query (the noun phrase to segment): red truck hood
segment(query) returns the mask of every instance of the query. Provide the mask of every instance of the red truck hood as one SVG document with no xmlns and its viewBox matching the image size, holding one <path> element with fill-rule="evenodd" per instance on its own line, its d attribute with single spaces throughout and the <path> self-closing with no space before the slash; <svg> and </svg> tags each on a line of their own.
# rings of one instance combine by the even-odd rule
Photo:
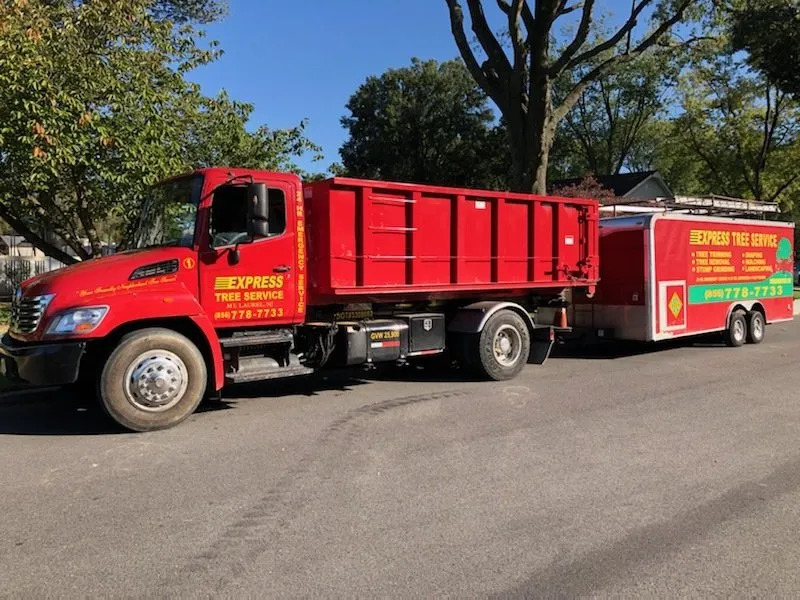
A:
<svg viewBox="0 0 800 600">
<path fill-rule="evenodd" d="M 55 293 L 57 304 L 75 304 L 80 298 L 83 305 L 88 296 L 102 297 L 110 294 L 123 293 L 140 288 L 145 281 L 148 285 L 159 284 L 178 283 L 185 278 L 187 265 L 194 276 L 188 281 L 196 280 L 194 252 L 190 249 L 171 247 L 129 251 L 102 258 L 83 261 L 57 270 L 44 273 L 27 280 L 21 286 L 24 296 L 32 296 Z M 137 268 L 167 261 L 178 260 L 178 271 L 169 275 L 131 281 L 130 276 Z"/>
</svg>

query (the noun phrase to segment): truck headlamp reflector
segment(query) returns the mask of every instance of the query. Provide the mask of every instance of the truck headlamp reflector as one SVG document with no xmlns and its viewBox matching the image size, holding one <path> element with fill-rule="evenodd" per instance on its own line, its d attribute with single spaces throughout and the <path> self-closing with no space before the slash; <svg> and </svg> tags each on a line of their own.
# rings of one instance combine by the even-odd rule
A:
<svg viewBox="0 0 800 600">
<path fill-rule="evenodd" d="M 47 331 L 48 334 L 60 334 L 77 333 L 82 334 L 89 333 L 95 329 L 102 321 L 108 311 L 108 306 L 100 306 L 98 307 L 89 307 L 69 310 L 57 316 L 51 323 Z"/>
</svg>

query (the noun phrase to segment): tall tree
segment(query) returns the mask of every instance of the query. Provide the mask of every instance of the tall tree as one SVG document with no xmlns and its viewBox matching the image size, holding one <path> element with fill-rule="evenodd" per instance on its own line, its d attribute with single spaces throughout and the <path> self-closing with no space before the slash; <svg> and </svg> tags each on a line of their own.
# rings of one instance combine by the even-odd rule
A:
<svg viewBox="0 0 800 600">
<path fill-rule="evenodd" d="M 493 32 L 485 13 L 483 0 L 466 0 L 472 29 L 485 56 L 482 61 L 476 56 L 466 32 L 461 0 L 445 0 L 449 10 L 452 33 L 462 57 L 475 80 L 499 108 L 505 120 L 511 153 L 512 185 L 514 189 L 545 193 L 549 154 L 559 123 L 575 104 L 588 86 L 600 76 L 637 57 L 658 43 L 698 0 L 634 0 L 629 16 L 614 33 L 592 44 L 595 0 L 571 3 L 567 0 L 495 0 L 503 18 L 511 50 L 504 48 L 502 37 Z M 554 102 L 553 83 L 564 73 L 579 69 L 605 53 L 609 55 L 582 75 L 558 103 Z M 579 10 L 580 17 L 573 37 L 557 54 L 552 51 L 557 26 L 561 18 Z M 647 10 L 653 10 L 653 26 L 643 35 L 634 37 L 636 26 Z"/>
<path fill-rule="evenodd" d="M 220 5 L 210 0 L 110 0 L 4 1 L 0 2 L 0 216 L 41 250 L 65 262 L 101 254 L 101 230 L 116 222 L 121 227 L 135 213 L 148 185 L 168 174 L 196 165 L 208 156 L 223 156 L 238 141 L 238 149 L 267 150 L 276 136 L 263 131 L 248 135 L 244 128 L 250 108 L 225 98 L 203 98 L 197 86 L 185 80 L 185 72 L 216 57 L 214 44 L 202 47 L 196 42 L 203 34 L 190 23 L 197 18 L 208 18 Z M 214 127 L 229 127 L 228 137 L 215 132 Z M 282 148 L 290 154 L 295 148 L 288 144 Z"/>
<path fill-rule="evenodd" d="M 414 59 L 409 67 L 389 70 L 381 75 L 368 78 L 351 97 L 347 105 L 350 115 L 340 119 L 350 136 L 340 149 L 343 172 L 354 176 L 426 183 L 485 187 L 501 187 L 505 184 L 504 141 L 494 125 L 495 118 L 485 94 L 478 88 L 461 61 L 455 60 L 442 63 Z"/>
<path fill-rule="evenodd" d="M 749 62 L 763 73 L 782 91 L 796 95 L 800 94 L 800 4 L 795 0 L 729 0 L 727 4 L 730 16 L 732 39 L 735 48 L 747 51 L 749 55 Z"/>
<path fill-rule="evenodd" d="M 647 126 L 662 113 L 678 73 L 678 64 L 672 52 L 651 52 L 623 65 L 617 70 L 602 75 L 587 86 L 572 109 L 568 112 L 559 124 L 552 151 L 550 172 L 560 177 L 580 177 L 588 174 L 601 175 L 616 174 L 624 170 L 639 170 L 638 157 L 647 132 Z M 570 91 L 591 66 L 564 74 L 564 79 L 555 81 L 555 97 L 560 99 Z"/>
<path fill-rule="evenodd" d="M 701 63 L 686 73 L 681 87 L 683 112 L 676 117 L 670 127 L 664 129 L 656 159 L 673 187 L 682 192 L 746 197 L 762 201 L 778 201 L 788 208 L 800 200 L 800 177 L 796 166 L 800 160 L 800 103 L 776 88 L 766 78 L 747 69 L 737 54 L 723 53 Z"/>
</svg>

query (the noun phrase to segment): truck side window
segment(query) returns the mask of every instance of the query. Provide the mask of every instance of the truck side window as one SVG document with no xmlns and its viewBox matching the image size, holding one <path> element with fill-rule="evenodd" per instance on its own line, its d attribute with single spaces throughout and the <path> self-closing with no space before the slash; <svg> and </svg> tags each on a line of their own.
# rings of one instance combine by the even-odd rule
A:
<svg viewBox="0 0 800 600">
<path fill-rule="evenodd" d="M 210 231 L 211 247 L 215 248 L 232 245 L 247 240 L 247 204 L 248 200 L 245 186 L 224 186 L 215 191 L 211 208 Z M 269 237 L 282 234 L 286 227 L 286 210 L 284 193 L 281 189 L 270 188 L 268 192 L 269 210 Z"/>
<path fill-rule="evenodd" d="M 269 232 L 272 237 L 284 233 L 286 226 L 286 208 L 284 192 L 279 189 L 271 188 L 268 190 L 269 212 Z"/>
</svg>

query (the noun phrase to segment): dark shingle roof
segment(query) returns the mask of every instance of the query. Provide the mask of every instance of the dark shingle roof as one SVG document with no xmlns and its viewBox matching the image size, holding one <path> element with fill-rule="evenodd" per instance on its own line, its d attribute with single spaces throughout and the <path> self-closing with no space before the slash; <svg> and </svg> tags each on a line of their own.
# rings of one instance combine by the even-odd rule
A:
<svg viewBox="0 0 800 600">
<path fill-rule="evenodd" d="M 622 197 L 657 172 L 652 170 L 632 173 L 624 173 L 615 175 L 595 176 L 594 178 L 599 182 L 601 186 L 612 191 L 618 197 Z M 553 181 L 548 184 L 548 190 L 551 191 L 556 188 L 576 185 L 580 184 L 583 178 L 571 178 L 567 179 Z"/>
</svg>

